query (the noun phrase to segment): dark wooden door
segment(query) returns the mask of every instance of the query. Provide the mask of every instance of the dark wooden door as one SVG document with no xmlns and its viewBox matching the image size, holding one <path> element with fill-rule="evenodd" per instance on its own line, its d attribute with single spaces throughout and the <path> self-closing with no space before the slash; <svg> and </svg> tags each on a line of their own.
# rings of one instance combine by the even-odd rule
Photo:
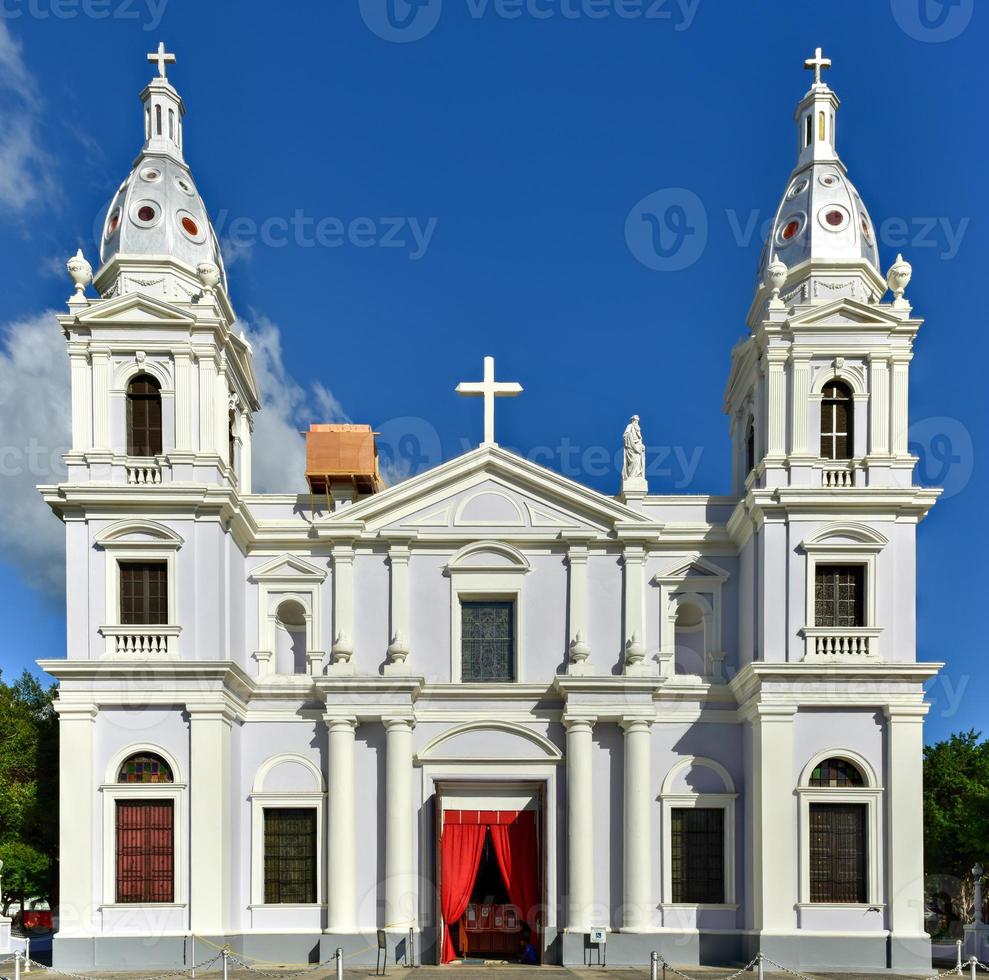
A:
<svg viewBox="0 0 989 980">
<path fill-rule="evenodd" d="M 866 804 L 848 803 L 811 803 L 810 809 L 810 902 L 831 903 L 866 903 L 868 899 L 866 868 Z"/>
</svg>

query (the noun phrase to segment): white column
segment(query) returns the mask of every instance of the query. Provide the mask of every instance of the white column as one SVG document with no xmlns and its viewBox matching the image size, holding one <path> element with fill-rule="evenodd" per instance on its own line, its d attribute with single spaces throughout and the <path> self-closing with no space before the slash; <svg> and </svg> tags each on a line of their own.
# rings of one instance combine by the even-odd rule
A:
<svg viewBox="0 0 989 980">
<path fill-rule="evenodd" d="M 217 452 L 223 460 L 228 460 L 230 394 L 226 371 L 227 365 L 225 354 L 221 352 L 214 384 L 214 400 L 213 417 L 215 429 L 214 444 Z"/>
<path fill-rule="evenodd" d="M 416 901 L 417 887 L 413 832 L 415 817 L 412 802 L 413 748 L 412 738 L 413 722 L 411 718 L 383 718 L 386 735 L 386 768 L 385 917 L 382 926 L 390 930 L 405 931 L 416 924 Z"/>
<path fill-rule="evenodd" d="M 887 847 L 889 920 L 891 932 L 891 968 L 916 962 L 916 947 L 906 948 L 902 944 L 925 940 L 926 936 L 923 926 L 924 903 L 923 844 L 923 722 L 928 706 L 886 707 L 888 772 L 887 787 Z M 902 952 L 902 965 L 897 959 Z"/>
<path fill-rule="evenodd" d="M 204 705 L 186 704 L 190 719 L 190 830 L 189 849 L 191 870 L 189 884 L 190 927 L 194 932 L 207 936 L 222 936 L 229 926 L 231 862 L 230 855 L 232 845 L 231 824 L 230 734 L 233 717 L 225 706 L 216 704 Z"/>
<path fill-rule="evenodd" d="M 890 441 L 889 366 L 888 357 L 874 354 L 869 357 L 870 376 L 869 389 L 869 444 L 866 451 L 871 455 L 886 455 L 889 451 Z"/>
<path fill-rule="evenodd" d="M 391 542 L 389 549 L 390 583 L 390 647 L 391 659 L 399 666 L 403 665 L 408 654 L 409 644 L 409 585 L 408 581 L 410 550 L 407 541 L 399 540 Z"/>
<path fill-rule="evenodd" d="M 593 719 L 589 718 L 564 719 L 567 730 L 567 848 L 568 892 L 567 929 L 572 932 L 586 932 L 591 926 L 593 895 L 593 858 L 594 848 L 592 806 L 592 766 L 591 762 Z"/>
<path fill-rule="evenodd" d="M 908 451 L 908 430 L 909 424 L 908 409 L 909 365 L 912 355 L 904 354 L 893 356 L 891 407 L 892 449 L 893 455 L 906 455 Z"/>
<path fill-rule="evenodd" d="M 192 433 L 192 409 L 193 403 L 191 350 L 175 351 L 174 357 L 175 369 L 175 395 L 174 399 L 175 421 L 175 449 L 184 452 L 191 452 L 193 448 Z"/>
<path fill-rule="evenodd" d="M 640 718 L 629 718 L 621 722 L 624 733 L 624 817 L 623 827 L 624 861 L 623 929 L 631 932 L 650 928 L 653 901 L 651 891 L 652 862 L 651 857 L 651 768 L 650 721 Z"/>
<path fill-rule="evenodd" d="M 110 448 L 110 348 L 91 348 L 93 403 L 93 448 L 106 450 Z"/>
<path fill-rule="evenodd" d="M 70 363 L 72 451 L 82 452 L 92 448 L 92 416 L 90 368 L 88 355 L 84 344 L 72 343 L 69 350 Z"/>
<path fill-rule="evenodd" d="M 334 543 L 332 550 L 334 606 L 333 611 L 333 627 L 332 664 L 349 665 L 353 651 L 353 615 L 354 607 L 353 574 L 354 549 L 351 540 Z"/>
<path fill-rule="evenodd" d="M 354 766 L 356 718 L 327 716 L 325 720 L 328 729 L 329 753 L 328 837 L 327 858 L 329 871 L 328 880 L 328 929 L 339 934 L 356 930 L 356 850 L 355 817 L 356 811 Z"/>
<path fill-rule="evenodd" d="M 240 416 L 240 464 L 239 485 L 241 494 L 252 494 L 252 440 L 251 436 L 252 426 L 250 413 L 245 409 Z"/>
<path fill-rule="evenodd" d="M 786 389 L 785 362 L 782 354 L 776 353 L 772 356 L 768 354 L 768 402 L 767 406 L 768 420 L 768 439 L 767 456 L 778 459 L 784 456 L 787 415 L 786 410 Z"/>
<path fill-rule="evenodd" d="M 569 587 L 570 643 L 575 642 L 579 634 L 587 643 L 588 631 L 588 575 L 587 571 L 588 551 L 586 542 L 571 542 L 568 549 Z"/>
<path fill-rule="evenodd" d="M 60 936 L 93 935 L 94 911 L 98 903 L 94 894 L 94 811 L 100 803 L 96 789 L 93 748 L 97 708 L 92 705 L 74 705 L 60 701 L 55 703 L 59 718 L 59 795 L 60 809 L 59 834 Z M 102 896 L 102 902 L 114 902 L 114 896 Z"/>
<path fill-rule="evenodd" d="M 753 852 L 752 857 L 753 879 L 753 928 L 757 931 L 786 931 L 795 928 L 794 904 L 795 862 L 793 748 L 793 726 L 795 708 L 756 706 L 751 717 L 752 735 L 752 757 L 750 769 L 752 776 Z"/>
<path fill-rule="evenodd" d="M 792 359 L 792 385 L 793 391 L 791 411 L 791 452 L 795 455 L 806 455 L 808 451 L 808 407 L 810 387 L 810 362 L 809 355 L 794 355 Z"/>
<path fill-rule="evenodd" d="M 198 358 L 199 376 L 199 453 L 211 453 L 217 451 L 215 440 L 216 427 L 215 416 L 216 407 L 214 391 L 215 385 L 216 367 L 213 355 L 203 355 Z"/>
</svg>

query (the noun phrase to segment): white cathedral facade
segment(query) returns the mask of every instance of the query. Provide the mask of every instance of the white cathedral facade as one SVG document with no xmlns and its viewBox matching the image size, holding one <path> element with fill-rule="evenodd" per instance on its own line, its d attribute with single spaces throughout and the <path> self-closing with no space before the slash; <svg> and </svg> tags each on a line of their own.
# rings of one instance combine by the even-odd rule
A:
<svg viewBox="0 0 989 980">
<path fill-rule="evenodd" d="M 815 78 L 795 111 L 797 163 L 786 185 L 759 270 L 746 337 L 733 348 L 724 404 L 733 440 L 733 492 L 727 496 L 650 495 L 633 430 L 621 493 L 608 497 L 508 452 L 494 442 L 494 396 L 519 390 L 493 377 L 464 391 L 484 395 L 485 441 L 476 449 L 388 489 L 379 485 L 369 429 L 333 426 L 311 433 L 310 494 L 267 495 L 251 492 L 251 417 L 261 408 L 249 344 L 237 329 L 216 237 L 184 156 L 182 100 L 164 72 L 172 57 L 159 48 L 157 74 L 143 92 L 144 149 L 109 205 L 96 274 L 81 254 L 68 263 L 77 290 L 58 319 L 70 358 L 72 434 L 66 481 L 40 490 L 66 528 L 68 657 L 42 663 L 60 683 L 60 901 L 55 966 L 99 970 L 181 965 L 210 942 L 268 961 L 319 962 L 340 945 L 353 963 L 374 962 L 379 929 L 390 956 L 432 963 L 491 957 L 577 964 L 597 957 L 602 929 L 608 963 L 646 963 L 653 948 L 675 963 L 742 962 L 760 949 L 786 966 L 926 970 L 921 807 L 923 687 L 939 666 L 915 660 L 916 530 L 938 493 L 915 485 L 907 441 L 909 368 L 920 323 L 904 296 L 911 268 L 900 259 L 882 276 L 874 226 L 835 149 L 837 96 L 820 78 L 827 59 L 809 59 Z"/>
</svg>

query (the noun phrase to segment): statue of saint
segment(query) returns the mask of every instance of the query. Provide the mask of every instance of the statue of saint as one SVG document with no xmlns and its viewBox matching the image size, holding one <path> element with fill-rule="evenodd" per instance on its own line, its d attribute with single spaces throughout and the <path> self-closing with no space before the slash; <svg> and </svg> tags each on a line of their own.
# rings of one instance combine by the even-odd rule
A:
<svg viewBox="0 0 989 980">
<path fill-rule="evenodd" d="M 645 447 L 640 428 L 638 415 L 633 415 L 624 432 L 623 438 L 624 448 L 624 462 L 622 474 L 623 481 L 634 480 L 644 480 L 645 472 Z"/>
</svg>

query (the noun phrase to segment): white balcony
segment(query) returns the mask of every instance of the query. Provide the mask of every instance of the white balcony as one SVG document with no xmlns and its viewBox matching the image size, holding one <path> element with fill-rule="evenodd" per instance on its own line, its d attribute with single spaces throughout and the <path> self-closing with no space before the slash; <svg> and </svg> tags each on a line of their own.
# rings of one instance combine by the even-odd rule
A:
<svg viewBox="0 0 989 980">
<path fill-rule="evenodd" d="M 126 472 L 127 484 L 140 486 L 162 484 L 162 469 L 161 462 L 154 458 L 135 458 L 131 457 L 126 460 Z"/>
<path fill-rule="evenodd" d="M 878 659 L 878 639 L 881 629 L 873 627 L 838 628 L 824 627 L 805 627 L 803 631 L 806 642 L 805 660 L 828 661 L 857 661 Z"/>
<path fill-rule="evenodd" d="M 825 463 L 821 469 L 822 488 L 833 489 L 852 487 L 856 485 L 856 478 L 857 468 L 852 461 L 847 462 Z"/>
<path fill-rule="evenodd" d="M 177 641 L 181 628 L 176 625 L 106 625 L 99 628 L 106 641 L 105 655 L 133 659 L 171 659 L 177 657 Z"/>
</svg>

